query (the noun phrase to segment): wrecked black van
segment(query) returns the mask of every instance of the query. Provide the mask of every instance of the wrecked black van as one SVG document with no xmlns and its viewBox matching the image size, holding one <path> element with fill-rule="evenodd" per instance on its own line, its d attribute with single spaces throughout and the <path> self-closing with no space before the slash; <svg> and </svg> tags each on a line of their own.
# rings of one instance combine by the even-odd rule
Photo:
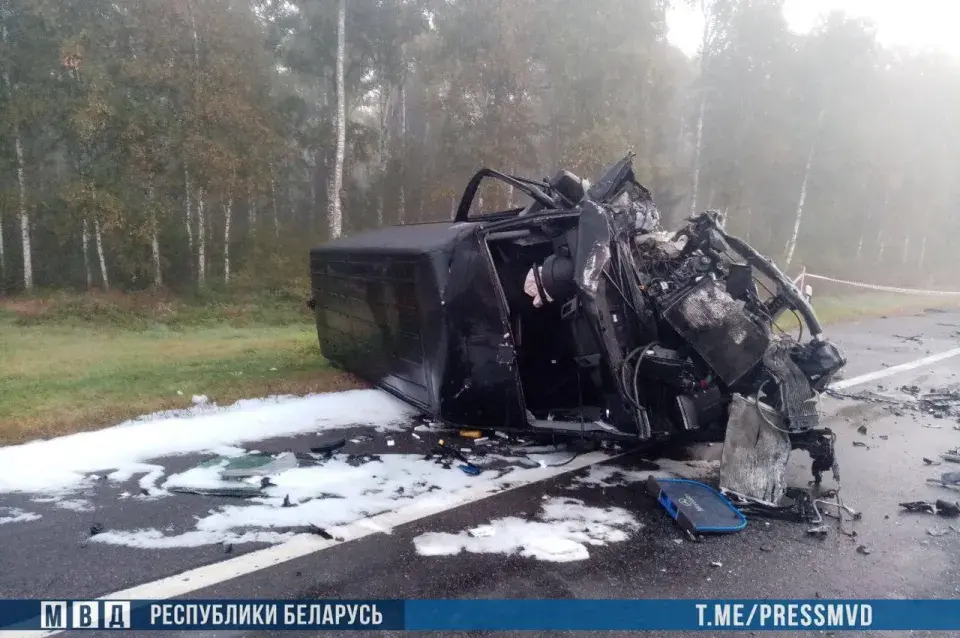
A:
<svg viewBox="0 0 960 638">
<path fill-rule="evenodd" d="M 565 170 L 549 180 L 535 181 L 484 168 L 469 181 L 452 221 L 380 228 L 320 245 L 310 250 L 311 300 L 323 355 L 336 365 L 367 380 L 446 425 L 645 443 L 686 435 L 723 440 L 732 416 L 747 415 L 780 433 L 788 445 L 810 451 L 815 476 L 834 466 L 832 433 L 818 426 L 818 395 L 846 362 L 838 348 L 825 338 L 812 306 L 788 277 L 743 241 L 726 233 L 714 211 L 694 215 L 675 231 L 664 230 L 650 192 L 636 180 L 630 153 L 592 184 Z M 492 213 L 470 214 L 482 181 L 496 180 L 529 197 L 529 205 Z M 791 336 L 777 329 L 778 321 L 787 311 L 796 314 L 801 335 Z"/>
</svg>

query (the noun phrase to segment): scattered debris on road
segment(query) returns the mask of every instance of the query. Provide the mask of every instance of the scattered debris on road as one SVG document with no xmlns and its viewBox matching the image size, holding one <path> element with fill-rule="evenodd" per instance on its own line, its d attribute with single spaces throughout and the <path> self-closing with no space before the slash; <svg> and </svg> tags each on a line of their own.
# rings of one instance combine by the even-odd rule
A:
<svg viewBox="0 0 960 638">
<path fill-rule="evenodd" d="M 936 502 L 937 514 L 941 516 L 954 517 L 960 516 L 960 504 L 955 502 L 953 503 L 938 499 Z"/>
<path fill-rule="evenodd" d="M 904 502 L 898 505 L 909 512 L 913 512 L 933 514 L 944 517 L 956 517 L 960 516 L 960 506 L 957 502 L 952 503 L 938 498 L 935 502 L 920 501 Z"/>
<path fill-rule="evenodd" d="M 960 472 L 953 471 L 955 472 L 946 472 L 942 474 L 941 473 L 940 482 L 944 484 L 956 485 L 960 485 Z"/>
</svg>

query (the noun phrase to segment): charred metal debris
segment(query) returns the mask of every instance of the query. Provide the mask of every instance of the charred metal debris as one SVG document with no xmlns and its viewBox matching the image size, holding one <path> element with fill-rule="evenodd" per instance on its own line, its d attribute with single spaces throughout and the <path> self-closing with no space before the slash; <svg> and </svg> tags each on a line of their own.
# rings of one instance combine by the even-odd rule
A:
<svg viewBox="0 0 960 638">
<path fill-rule="evenodd" d="M 742 240 L 725 232 L 718 213 L 710 211 L 691 216 L 677 230 L 665 231 L 650 192 L 636 180 L 631 153 L 591 184 L 567 170 L 541 182 L 483 169 L 468 182 L 453 221 L 380 228 L 333 241 L 310 250 L 312 301 L 323 355 L 335 364 L 368 380 L 446 426 L 499 430 L 519 435 L 593 439 L 643 444 L 670 439 L 725 441 L 720 486 L 764 502 L 777 503 L 784 493 L 783 467 L 792 448 L 809 451 L 816 484 L 827 470 L 837 474 L 833 432 L 819 425 L 819 395 L 847 360 L 825 336 L 810 303 L 776 265 Z M 492 180 L 531 199 L 529 205 L 493 212 L 474 212 L 482 180 Z M 775 326 L 785 312 L 797 315 L 799 335 L 785 335 Z"/>
</svg>

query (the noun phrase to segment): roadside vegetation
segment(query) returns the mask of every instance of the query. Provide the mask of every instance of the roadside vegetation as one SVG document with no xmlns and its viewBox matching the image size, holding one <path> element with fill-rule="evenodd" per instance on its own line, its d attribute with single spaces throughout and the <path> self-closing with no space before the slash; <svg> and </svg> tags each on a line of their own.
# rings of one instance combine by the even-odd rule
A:
<svg viewBox="0 0 960 638">
<path fill-rule="evenodd" d="M 938 296 L 931 296 L 885 293 L 865 293 L 861 294 L 824 296 L 818 297 L 815 293 L 812 304 L 822 324 L 835 324 L 888 316 L 892 317 L 918 313 L 928 309 L 955 309 L 960 307 L 960 300 Z M 777 323 L 782 330 L 796 334 L 798 321 L 791 313 L 785 313 Z"/>
<path fill-rule="evenodd" d="M 203 295 L 183 296 L 155 293 L 77 295 L 64 293 L 0 300 L 0 444 L 9 444 L 102 427 L 158 410 L 188 407 L 194 395 L 203 395 L 222 406 L 242 398 L 332 391 L 361 386 L 359 381 L 332 368 L 321 356 L 312 315 L 305 306 L 306 294 L 295 288 L 256 293 L 206 291 Z M 815 298 L 814 303 L 824 323 L 832 323 L 915 312 L 931 307 L 946 307 L 942 299 L 896 295 L 870 294 L 853 296 Z M 780 324 L 785 331 L 796 327 L 788 314 Z"/>
<path fill-rule="evenodd" d="M 283 291 L 257 295 L 214 293 L 184 299 L 155 294 L 72 295 L 64 293 L 0 301 L 0 445 L 101 427 L 158 410 L 187 407 L 197 394 L 223 406 L 241 398 L 285 394 L 303 394 L 357 387 L 357 381 L 330 368 L 320 354 L 315 326 L 300 294 Z"/>
</svg>

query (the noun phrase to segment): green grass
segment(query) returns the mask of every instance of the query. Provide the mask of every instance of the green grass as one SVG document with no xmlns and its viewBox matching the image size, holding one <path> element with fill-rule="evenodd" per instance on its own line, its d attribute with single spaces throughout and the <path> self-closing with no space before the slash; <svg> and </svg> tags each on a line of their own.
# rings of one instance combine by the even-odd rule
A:
<svg viewBox="0 0 960 638">
<path fill-rule="evenodd" d="M 841 297 L 835 296 L 813 297 L 814 309 L 822 324 L 827 325 L 883 316 L 893 316 L 916 313 L 928 308 L 956 309 L 960 306 L 956 300 L 943 297 L 879 293 L 868 293 Z M 798 325 L 794 316 L 788 312 L 779 319 L 778 324 L 784 331 L 795 331 Z"/>
<path fill-rule="evenodd" d="M 139 331 L 162 328 L 177 330 L 192 327 L 217 326 L 248 327 L 305 325 L 313 320 L 305 304 L 308 296 L 299 290 L 279 290 L 248 293 L 229 293 L 215 290 L 189 296 L 175 296 L 167 292 L 113 293 L 96 293 L 81 295 L 69 293 L 50 293 L 0 302 L 0 317 L 21 326 L 62 326 L 112 328 Z"/>
<path fill-rule="evenodd" d="M 100 427 L 155 410 L 189 406 L 193 394 L 204 394 L 221 405 L 246 397 L 283 393 L 300 394 L 357 386 L 354 380 L 331 369 L 321 356 L 311 316 L 293 303 L 294 311 L 278 308 L 276 298 L 251 299 L 203 305 L 180 301 L 157 311 L 156 304 L 122 298 L 64 298 L 53 300 L 32 299 L 0 304 L 0 443 L 9 443 Z M 127 310 L 135 304 L 140 310 Z"/>
</svg>

